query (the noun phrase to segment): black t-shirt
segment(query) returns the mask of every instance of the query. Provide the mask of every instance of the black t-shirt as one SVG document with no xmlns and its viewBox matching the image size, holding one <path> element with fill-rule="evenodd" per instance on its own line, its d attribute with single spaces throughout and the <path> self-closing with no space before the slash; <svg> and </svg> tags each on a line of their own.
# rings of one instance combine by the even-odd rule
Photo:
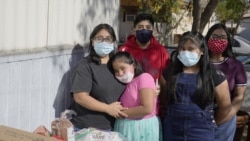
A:
<svg viewBox="0 0 250 141">
<path fill-rule="evenodd" d="M 226 78 L 226 77 L 223 72 L 217 69 L 213 70 L 216 71 L 212 73 L 212 75 L 215 87 L 222 83 Z M 168 68 L 166 68 L 163 72 L 163 76 L 166 81 L 167 79 Z"/>
<path fill-rule="evenodd" d="M 223 72 L 217 69 L 213 69 L 215 70 L 212 72 L 212 79 L 214 83 L 214 87 L 218 86 L 219 85 L 226 80 L 226 77 Z M 167 79 L 167 74 L 169 70 L 169 68 L 165 69 L 163 72 L 163 76 L 166 81 Z M 216 101 L 214 107 L 218 106 L 216 104 L 216 103 Z"/>
<path fill-rule="evenodd" d="M 212 76 L 213 76 L 213 78 L 215 87 L 222 83 L 226 78 L 226 77 L 223 72 L 219 70 L 215 70 L 215 74 L 214 72 Z"/>
<path fill-rule="evenodd" d="M 116 80 L 114 76 L 109 70 L 106 64 L 97 64 L 91 61 L 90 57 L 86 57 L 88 58 L 84 58 L 80 62 L 76 67 L 73 73 L 74 73 L 73 78 L 71 91 L 72 93 L 79 92 L 87 92 L 91 96 L 101 102 L 109 104 L 113 102 L 118 101 L 125 87 L 125 86 Z M 74 110 L 77 114 L 77 116 L 73 117 L 71 121 L 76 127 L 81 128 L 85 128 L 92 127 L 96 128 L 105 129 L 112 128 L 115 120 L 114 118 L 105 113 L 94 111 L 89 110 L 74 102 L 71 106 L 71 110 Z"/>
</svg>

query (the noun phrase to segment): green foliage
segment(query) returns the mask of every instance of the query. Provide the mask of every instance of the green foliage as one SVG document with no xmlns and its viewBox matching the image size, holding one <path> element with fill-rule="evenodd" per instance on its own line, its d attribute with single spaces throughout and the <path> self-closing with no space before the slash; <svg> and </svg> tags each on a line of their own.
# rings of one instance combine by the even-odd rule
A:
<svg viewBox="0 0 250 141">
<path fill-rule="evenodd" d="M 221 22 L 225 23 L 226 22 L 228 18 L 231 14 L 233 11 L 231 10 L 227 10 L 226 7 L 226 2 L 224 1 L 222 2 L 220 2 L 217 7 L 215 11 L 218 18 L 218 20 L 219 18 Z"/>
<path fill-rule="evenodd" d="M 239 22 L 243 15 L 249 8 L 249 4 L 247 4 L 247 1 L 243 0 L 226 0 L 219 2 L 219 3 L 216 9 L 216 15 L 221 22 L 225 22 L 231 20 L 233 20 L 235 22 Z"/>
<path fill-rule="evenodd" d="M 165 26 L 165 27 L 164 31 L 159 31 L 157 27 L 156 28 L 157 32 L 161 34 L 161 37 L 159 38 L 164 38 L 161 40 L 167 41 L 166 38 L 179 23 L 179 19 L 174 15 L 181 15 L 181 10 L 185 10 L 188 11 L 187 8 L 187 4 L 182 0 L 138 0 L 136 1 L 141 3 L 140 8 L 140 12 L 151 13 L 154 18 L 154 20 L 158 23 L 160 23 L 161 27 Z"/>
<path fill-rule="evenodd" d="M 232 35 L 235 35 L 240 24 L 240 22 L 244 15 L 250 8 L 250 6 L 247 0 L 224 0 L 220 2 L 215 12 L 216 12 L 216 15 L 220 21 L 224 23 L 228 21 L 232 21 L 231 22 L 236 24 L 236 26 L 231 28 Z"/>
<path fill-rule="evenodd" d="M 164 22 L 169 23 L 173 21 L 172 14 L 173 13 L 178 13 L 180 12 L 180 8 L 183 4 L 182 0 L 146 0 L 145 4 L 144 2 L 143 4 L 143 0 L 137 0 L 142 3 L 141 11 L 146 12 L 152 14 L 156 21 L 159 22 Z"/>
</svg>

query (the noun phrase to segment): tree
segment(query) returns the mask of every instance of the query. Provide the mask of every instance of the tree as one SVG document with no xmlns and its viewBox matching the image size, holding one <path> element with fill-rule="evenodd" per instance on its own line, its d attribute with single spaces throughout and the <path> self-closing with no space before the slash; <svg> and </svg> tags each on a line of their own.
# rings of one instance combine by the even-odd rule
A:
<svg viewBox="0 0 250 141">
<path fill-rule="evenodd" d="M 198 31 L 202 33 L 205 27 L 209 21 L 219 2 L 219 0 L 209 0 L 208 2 L 203 0 L 193 0 L 193 18 L 192 31 Z"/>
<path fill-rule="evenodd" d="M 138 12 L 151 13 L 154 18 L 156 22 L 155 26 L 156 28 L 157 34 L 158 32 L 160 36 L 158 36 L 159 41 L 164 45 L 168 44 L 167 41 L 168 41 L 168 37 L 172 32 L 179 24 L 185 15 L 189 12 L 190 6 L 191 5 L 184 2 L 182 1 L 184 0 L 138 0 L 136 1 L 141 2 L 140 11 Z"/>
<path fill-rule="evenodd" d="M 138 0 L 136 1 L 141 2 L 140 11 L 141 12 L 146 12 L 151 13 L 158 24 L 156 25 L 156 29 L 161 35 L 159 39 L 162 44 L 162 41 L 166 41 L 168 36 L 171 34 L 174 29 L 178 27 L 184 16 L 192 15 L 193 16 L 192 31 L 198 31 L 202 33 L 206 25 L 209 21 L 215 9 L 218 4 L 219 0 L 191 0 L 187 1 L 181 0 Z M 191 12 L 192 10 L 192 14 L 188 14 Z"/>
<path fill-rule="evenodd" d="M 231 27 L 232 29 L 232 34 L 235 35 L 240 24 L 240 22 L 244 15 L 250 8 L 249 2 L 246 0 L 225 0 L 220 2 L 219 2 L 218 6 L 215 11 L 216 15 L 218 18 L 220 22 L 225 23 L 228 21 L 231 21 L 233 26 L 233 22 L 234 23 L 236 23 L 236 25 L 234 29 L 232 25 Z"/>
</svg>

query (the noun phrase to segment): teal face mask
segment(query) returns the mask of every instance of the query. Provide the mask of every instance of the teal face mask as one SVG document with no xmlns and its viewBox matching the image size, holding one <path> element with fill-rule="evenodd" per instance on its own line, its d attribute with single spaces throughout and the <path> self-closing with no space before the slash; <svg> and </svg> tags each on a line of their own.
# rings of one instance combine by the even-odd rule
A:
<svg viewBox="0 0 250 141">
<path fill-rule="evenodd" d="M 101 57 L 107 56 L 108 54 L 114 50 L 114 46 L 113 42 L 112 44 L 104 42 L 99 42 L 101 43 L 94 42 L 94 49 L 98 56 L 99 55 Z"/>
<path fill-rule="evenodd" d="M 198 63 L 199 59 L 200 59 L 197 53 L 196 52 L 184 51 L 180 51 L 177 57 L 182 63 L 183 65 L 189 67 L 194 65 Z"/>
</svg>

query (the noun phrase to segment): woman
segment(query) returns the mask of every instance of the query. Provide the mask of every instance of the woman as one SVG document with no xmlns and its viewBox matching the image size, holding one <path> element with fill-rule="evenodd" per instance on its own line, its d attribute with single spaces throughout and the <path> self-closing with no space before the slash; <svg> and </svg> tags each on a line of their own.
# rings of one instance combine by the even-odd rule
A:
<svg viewBox="0 0 250 141">
<path fill-rule="evenodd" d="M 227 80 L 223 74 L 219 71 L 214 69 L 210 62 L 209 63 L 208 51 L 204 37 L 198 32 L 185 32 L 180 39 L 177 50 L 167 70 L 163 75 L 167 83 L 166 88 L 165 98 L 161 99 L 162 103 L 167 103 L 164 107 L 165 115 L 163 121 L 163 131 L 164 141 L 174 141 L 178 140 L 193 141 L 214 141 L 214 130 L 216 126 L 216 123 L 223 123 L 230 109 L 230 100 Z M 214 97 L 216 99 L 218 106 L 217 115 L 214 119 L 213 107 Z"/>
<path fill-rule="evenodd" d="M 116 80 L 112 74 L 107 67 L 107 63 L 110 57 L 114 54 L 115 50 L 114 44 L 116 40 L 116 37 L 113 29 L 110 25 L 106 24 L 98 24 L 94 29 L 90 36 L 90 53 L 88 57 L 83 58 L 80 62 L 76 67 L 74 71 L 73 80 L 71 91 L 73 93 L 74 103 L 69 108 L 77 113 L 77 115 L 72 117 L 71 121 L 75 127 L 75 131 L 84 128 L 92 127 L 107 130 L 112 130 L 114 124 L 115 118 L 122 117 L 126 117 L 126 115 L 121 111 L 123 108 L 118 100 L 124 89 L 124 85 Z"/>
<path fill-rule="evenodd" d="M 215 131 L 215 140 L 218 141 L 233 141 L 234 135 L 236 128 L 236 114 L 240 108 L 243 100 L 245 91 L 246 91 L 247 79 L 246 73 L 243 66 L 241 62 L 236 59 L 232 51 L 232 47 L 230 35 L 225 25 L 220 23 L 213 25 L 208 31 L 206 37 L 206 39 L 208 43 L 210 62 L 215 65 L 215 67 L 222 71 L 226 76 L 227 80 L 229 84 L 229 88 L 231 100 L 232 108 L 228 116 L 229 121 L 223 124 L 219 125 L 218 126 Z"/>
<path fill-rule="evenodd" d="M 161 124 L 159 118 L 155 115 L 157 115 L 157 96 L 155 95 L 156 85 L 153 77 L 148 73 L 144 73 L 139 63 L 129 53 L 125 52 L 119 52 L 113 56 L 109 61 L 108 65 L 111 71 L 120 82 L 126 84 L 126 88 L 121 97 L 120 100 L 123 106 L 127 108 L 122 111 L 129 116 L 126 118 L 117 119 L 115 123 L 114 130 L 115 131 L 119 132 L 123 135 L 130 141 L 162 141 L 161 132 Z"/>
</svg>

